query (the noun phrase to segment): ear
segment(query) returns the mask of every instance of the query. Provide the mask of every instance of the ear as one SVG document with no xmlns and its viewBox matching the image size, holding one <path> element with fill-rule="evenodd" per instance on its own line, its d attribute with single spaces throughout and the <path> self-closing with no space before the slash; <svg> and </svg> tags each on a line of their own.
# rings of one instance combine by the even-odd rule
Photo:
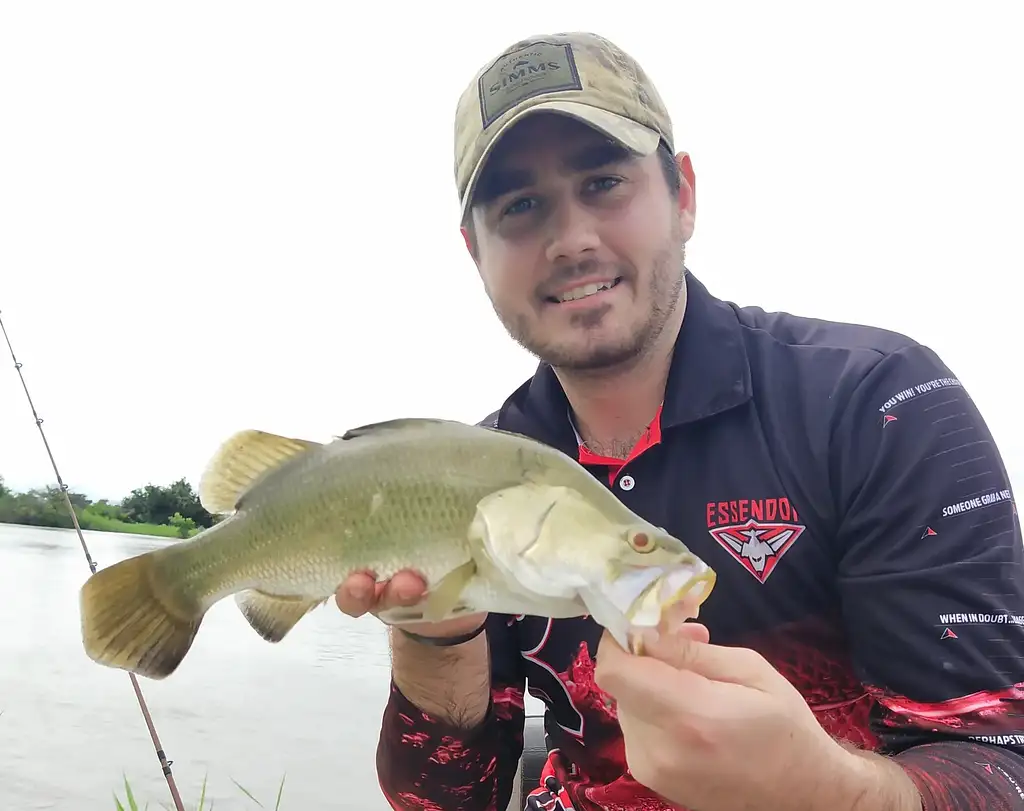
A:
<svg viewBox="0 0 1024 811">
<path fill-rule="evenodd" d="M 471 222 L 467 221 L 459 228 L 467 251 L 479 270 L 479 257 L 475 240 L 475 229 Z"/>
<path fill-rule="evenodd" d="M 675 158 L 681 177 L 678 205 L 684 241 L 688 241 L 693 234 L 695 222 L 696 204 L 695 177 L 690 156 L 684 152 L 679 152 Z"/>
<path fill-rule="evenodd" d="M 476 242 L 476 226 L 472 219 L 473 214 L 469 213 L 459 229 L 459 231 L 462 235 L 462 240 L 466 246 L 466 250 L 478 270 L 480 269 L 480 257 L 479 246 Z"/>
</svg>

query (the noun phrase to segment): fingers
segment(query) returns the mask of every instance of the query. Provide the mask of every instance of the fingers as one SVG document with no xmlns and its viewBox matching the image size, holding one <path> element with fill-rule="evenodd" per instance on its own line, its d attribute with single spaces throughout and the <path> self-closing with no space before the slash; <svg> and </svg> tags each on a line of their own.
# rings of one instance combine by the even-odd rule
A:
<svg viewBox="0 0 1024 811">
<path fill-rule="evenodd" d="M 672 629 L 676 629 L 686 625 L 697 625 L 698 623 L 692 622 L 698 615 L 698 608 L 694 599 L 688 598 L 680 602 L 670 606 L 663 612 L 659 628 Z"/>
<path fill-rule="evenodd" d="M 384 584 L 378 592 L 378 599 L 377 608 L 381 609 L 415 604 L 422 598 L 426 591 L 426 584 L 422 577 L 411 571 L 400 571 Z"/>
<path fill-rule="evenodd" d="M 335 601 L 341 611 L 353 617 L 358 617 L 369 612 L 373 613 L 388 608 L 400 605 L 413 605 L 422 597 L 426 589 L 423 579 L 412 571 L 402 571 L 397 573 L 388 581 L 378 582 L 372 573 L 361 572 L 350 575 L 338 589 L 335 595 Z"/>
<path fill-rule="evenodd" d="M 361 616 L 372 608 L 376 601 L 375 588 L 375 579 L 370 575 L 362 573 L 356 573 L 348 577 L 336 591 L 335 596 L 336 603 L 341 611 L 353 617 Z"/>
<path fill-rule="evenodd" d="M 663 636 L 674 637 L 685 640 L 689 640 L 698 643 L 705 644 L 710 641 L 709 629 L 705 625 L 695 622 L 689 622 L 673 627 L 660 626 L 657 633 L 659 637 Z"/>
<path fill-rule="evenodd" d="M 402 570 L 388 580 L 378 582 L 373 572 L 359 572 L 351 574 L 336 591 L 335 600 L 338 607 L 343 613 L 353 617 L 359 617 L 367 613 L 376 614 L 383 610 L 397 606 L 410 606 L 419 602 L 427 591 L 425 582 L 421 576 L 411 570 Z M 406 630 L 426 636 L 457 636 L 479 627 L 487 618 L 487 613 L 476 613 L 434 623 L 407 623 L 403 625 Z"/>
<path fill-rule="evenodd" d="M 776 672 L 761 655 L 749 648 L 710 645 L 708 627 L 696 622 L 678 622 L 678 615 L 669 612 L 657 629 L 644 629 L 640 634 L 642 656 L 667 664 L 676 670 L 690 672 L 712 681 L 745 686 L 765 690 L 771 689 Z M 634 666 L 624 662 L 624 667 Z M 628 655 L 619 648 L 623 655 Z"/>
<path fill-rule="evenodd" d="M 656 723 L 659 717 L 663 719 L 673 712 L 673 706 L 682 692 L 692 695 L 706 692 L 707 681 L 696 674 L 681 672 L 664 662 L 649 656 L 636 656 L 623 649 L 606 630 L 598 647 L 595 675 L 596 684 L 621 704 L 621 710 L 633 713 L 635 717 Z"/>
<path fill-rule="evenodd" d="M 708 643 L 710 639 L 709 629 L 701 623 L 686 621 L 690 615 L 683 612 L 670 610 L 662 619 L 656 629 L 647 628 L 639 629 L 629 634 L 629 639 L 632 650 L 642 655 L 649 655 L 648 646 L 651 641 L 661 636 L 674 636 L 699 643 Z M 662 658 L 656 655 L 655 658 Z"/>
<path fill-rule="evenodd" d="M 606 630 L 599 645 L 595 678 L 596 683 L 636 716 L 657 723 L 658 717 L 680 709 L 678 705 L 683 696 L 696 707 L 721 695 L 721 689 L 735 689 L 735 685 L 747 685 L 750 680 L 756 681 L 761 677 L 751 656 L 758 657 L 752 651 L 709 645 L 709 628 L 698 622 L 678 622 L 678 617 L 671 614 L 665 617 L 657 629 L 644 629 L 640 634 L 642 655 L 635 655 L 623 649 Z"/>
<path fill-rule="evenodd" d="M 692 672 L 714 681 L 758 688 L 764 688 L 772 670 L 765 660 L 754 651 L 746 648 L 711 645 L 706 638 L 701 638 L 694 633 L 682 633 L 679 628 L 667 633 L 662 632 L 645 639 L 645 655 L 665 663 L 677 669 Z"/>
</svg>

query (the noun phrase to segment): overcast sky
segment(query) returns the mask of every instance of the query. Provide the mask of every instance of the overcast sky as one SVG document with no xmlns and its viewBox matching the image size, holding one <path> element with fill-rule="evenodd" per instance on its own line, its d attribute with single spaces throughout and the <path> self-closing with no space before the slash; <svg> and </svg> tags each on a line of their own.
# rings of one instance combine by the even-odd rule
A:
<svg viewBox="0 0 1024 811">
<path fill-rule="evenodd" d="M 1024 222 L 1021 8 L 1020 2 L 673 3 L 653 15 L 647 3 L 561 2 L 412 4 L 344 3 L 6 3 L 0 15 L 0 308 L 64 479 L 91 496 L 118 499 L 138 485 L 198 477 L 218 444 L 235 430 L 252 427 L 321 439 L 355 425 L 405 415 L 480 420 L 533 371 L 535 361 L 508 339 L 492 311 L 459 235 L 452 163 L 453 113 L 458 96 L 479 66 L 508 44 L 534 32 L 589 28 L 615 40 L 644 64 L 672 111 L 678 147 L 691 153 L 697 177 L 697 221 L 687 265 L 716 295 L 743 304 L 894 328 L 936 348 L 980 404 L 1017 483 L 1024 481 L 1019 322 Z M 0 368 L 0 474 L 17 490 L 49 483 L 54 477 L 15 372 L 4 354 Z"/>
</svg>

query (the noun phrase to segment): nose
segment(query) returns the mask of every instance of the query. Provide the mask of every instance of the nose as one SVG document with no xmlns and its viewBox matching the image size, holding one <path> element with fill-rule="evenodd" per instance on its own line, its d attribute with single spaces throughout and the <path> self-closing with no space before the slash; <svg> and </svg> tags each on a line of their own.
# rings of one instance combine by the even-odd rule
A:
<svg viewBox="0 0 1024 811">
<path fill-rule="evenodd" d="M 561 201 L 555 214 L 549 218 L 548 225 L 550 229 L 546 253 L 547 260 L 553 264 L 582 262 L 596 252 L 600 244 L 594 216 L 574 198 Z"/>
</svg>

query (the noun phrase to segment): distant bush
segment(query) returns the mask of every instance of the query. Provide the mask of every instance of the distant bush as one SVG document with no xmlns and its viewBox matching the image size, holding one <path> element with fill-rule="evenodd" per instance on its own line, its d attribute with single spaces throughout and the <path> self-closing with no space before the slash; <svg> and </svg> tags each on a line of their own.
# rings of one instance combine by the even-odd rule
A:
<svg viewBox="0 0 1024 811">
<path fill-rule="evenodd" d="M 80 526 L 86 530 L 125 532 L 170 537 L 187 538 L 220 520 L 204 510 L 190 484 L 183 478 L 165 487 L 150 484 L 135 490 L 118 505 L 103 499 L 93 502 L 85 495 L 68 490 L 68 494 Z M 71 529 L 74 525 L 61 489 L 53 486 L 16 493 L 8 487 L 0 476 L 0 523 Z"/>
</svg>

